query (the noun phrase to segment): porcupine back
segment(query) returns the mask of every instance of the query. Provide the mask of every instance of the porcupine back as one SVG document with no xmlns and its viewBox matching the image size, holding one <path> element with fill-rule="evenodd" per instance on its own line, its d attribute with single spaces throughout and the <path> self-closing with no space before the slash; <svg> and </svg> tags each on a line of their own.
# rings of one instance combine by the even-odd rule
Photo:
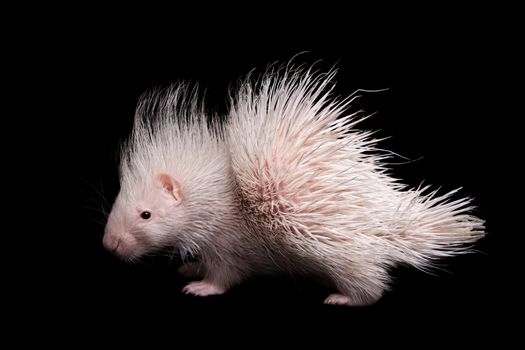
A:
<svg viewBox="0 0 525 350">
<path fill-rule="evenodd" d="M 358 113 L 344 115 L 353 98 L 339 99 L 332 97 L 334 71 L 320 75 L 309 70 L 290 68 L 267 73 L 256 82 L 245 81 L 232 104 L 228 129 L 233 167 L 244 216 L 261 234 L 281 237 L 299 256 L 321 256 L 327 270 L 340 263 L 361 266 L 367 263 L 370 267 L 364 273 L 376 274 L 381 283 L 388 282 L 385 268 L 400 263 L 407 263 L 423 270 L 435 259 L 466 251 L 467 247 L 484 235 L 483 221 L 468 214 L 472 208 L 469 199 L 450 200 L 455 191 L 439 196 L 425 188 L 410 189 L 390 177 L 382 161 L 390 155 L 377 151 L 370 132 L 353 129 L 359 121 Z"/>
</svg>

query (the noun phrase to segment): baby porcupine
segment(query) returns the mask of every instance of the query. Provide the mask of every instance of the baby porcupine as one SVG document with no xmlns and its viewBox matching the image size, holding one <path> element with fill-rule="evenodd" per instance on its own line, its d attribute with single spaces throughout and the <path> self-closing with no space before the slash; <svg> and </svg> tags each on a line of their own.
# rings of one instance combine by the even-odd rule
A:
<svg viewBox="0 0 525 350">
<path fill-rule="evenodd" d="M 179 271 L 186 275 L 202 276 L 202 281 L 188 283 L 184 292 L 202 296 L 222 293 L 253 274 L 286 272 L 317 275 L 330 282 L 338 290 L 324 301 L 329 304 L 368 305 L 379 299 L 389 283 L 388 269 L 403 262 L 423 270 L 431 266 L 435 259 L 460 253 L 484 235 L 483 221 L 469 214 L 472 208 L 468 199 L 451 200 L 452 192 L 439 196 L 434 192 L 427 193 L 427 188 L 409 189 L 388 175 L 382 161 L 387 155 L 376 150 L 371 133 L 354 129 L 359 120 L 355 114 L 343 114 L 353 100 L 331 98 L 333 72 L 317 74 L 307 70 L 289 68 L 269 72 L 256 82 L 245 81 L 233 99 L 229 117 L 225 125 L 207 121 L 194 93 L 189 95 L 184 86 L 171 88 L 163 93 L 149 94 L 142 98 L 137 109 L 133 132 L 122 153 L 120 181 L 121 189 L 108 220 L 104 240 L 105 247 L 125 259 L 134 259 L 164 247 L 171 247 L 199 258 L 197 262 L 184 264 Z"/>
</svg>

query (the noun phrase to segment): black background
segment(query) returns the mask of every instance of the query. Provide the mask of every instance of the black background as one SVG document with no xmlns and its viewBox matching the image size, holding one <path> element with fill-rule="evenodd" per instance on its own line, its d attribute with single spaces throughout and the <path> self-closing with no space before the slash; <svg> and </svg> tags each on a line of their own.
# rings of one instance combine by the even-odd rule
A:
<svg viewBox="0 0 525 350">
<path fill-rule="evenodd" d="M 117 27 L 90 37 L 80 69 L 87 74 L 84 81 L 87 93 L 81 102 L 79 123 L 81 135 L 79 160 L 80 230 L 82 255 L 81 296 L 72 301 L 112 325 L 132 323 L 138 326 L 160 323 L 175 330 L 183 324 L 190 329 L 210 330 L 221 326 L 231 329 L 243 325 L 265 334 L 271 329 L 287 333 L 288 327 L 299 326 L 305 336 L 340 328 L 347 329 L 335 337 L 348 337 L 358 326 L 402 329 L 400 334 L 417 332 L 432 339 L 475 333 L 476 338 L 492 335 L 501 309 L 512 308 L 509 299 L 500 297 L 502 274 L 498 267 L 504 250 L 503 242 L 509 242 L 516 233 L 507 229 L 499 214 L 510 205 L 501 198 L 500 187 L 506 170 L 502 150 L 508 140 L 503 136 L 512 116 L 507 114 L 502 82 L 509 74 L 506 57 L 506 37 L 488 21 L 465 21 L 467 14 L 431 20 L 423 17 L 411 22 L 378 24 L 382 21 L 373 17 L 359 25 L 347 25 L 347 21 L 360 16 L 355 14 L 341 23 L 311 22 L 306 28 L 291 26 L 277 30 L 268 30 L 278 19 L 268 17 L 261 28 L 261 19 L 225 25 L 219 21 L 199 35 L 194 29 L 198 22 L 177 26 L 138 28 Z M 260 72 L 273 62 L 286 62 L 300 52 L 305 52 L 294 59 L 298 63 L 316 64 L 320 69 L 338 68 L 336 92 L 342 96 L 358 89 L 389 89 L 382 92 L 364 94 L 353 108 L 377 113 L 361 124 L 361 128 L 379 130 L 378 137 L 389 137 L 380 146 L 417 161 L 393 166 L 393 174 L 414 187 L 423 182 L 442 187 L 442 193 L 462 186 L 461 196 L 472 196 L 479 216 L 487 221 L 488 236 L 476 246 L 478 252 L 443 261 L 441 267 L 431 275 L 408 268 L 394 269 L 392 289 L 375 305 L 363 308 L 327 307 L 321 303 L 329 291 L 310 280 L 260 277 L 242 284 L 222 296 L 199 298 L 182 294 L 181 289 L 186 282 L 175 274 L 178 261 L 164 258 L 149 258 L 137 265 L 127 265 L 103 250 L 101 243 L 105 216 L 97 210 L 107 201 L 106 210 L 118 192 L 117 147 L 129 132 L 137 99 L 147 89 L 182 80 L 193 81 L 206 88 L 208 110 L 225 114 L 229 88 L 254 68 Z"/>
</svg>

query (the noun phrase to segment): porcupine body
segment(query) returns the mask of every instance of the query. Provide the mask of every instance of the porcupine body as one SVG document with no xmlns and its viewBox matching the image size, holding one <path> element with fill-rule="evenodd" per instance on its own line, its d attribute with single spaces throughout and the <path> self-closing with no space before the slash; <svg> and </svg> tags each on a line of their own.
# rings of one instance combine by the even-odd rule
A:
<svg viewBox="0 0 525 350">
<path fill-rule="evenodd" d="M 469 199 L 450 200 L 455 191 L 439 196 L 427 188 L 410 189 L 390 176 L 382 162 L 388 155 L 377 150 L 370 132 L 353 129 L 359 121 L 356 114 L 344 114 L 352 100 L 331 98 L 333 73 L 315 74 L 309 71 L 289 69 L 270 73 L 254 83 L 247 81 L 243 84 L 231 110 L 228 131 L 232 166 L 241 210 L 252 235 L 259 236 L 271 250 L 272 260 L 283 270 L 316 274 L 333 283 L 339 292 L 328 296 L 326 303 L 352 305 L 366 305 L 377 301 L 388 287 L 390 268 L 398 264 L 407 264 L 423 270 L 431 267 L 436 259 L 460 253 L 484 235 L 483 221 L 469 214 L 472 208 Z"/>
</svg>

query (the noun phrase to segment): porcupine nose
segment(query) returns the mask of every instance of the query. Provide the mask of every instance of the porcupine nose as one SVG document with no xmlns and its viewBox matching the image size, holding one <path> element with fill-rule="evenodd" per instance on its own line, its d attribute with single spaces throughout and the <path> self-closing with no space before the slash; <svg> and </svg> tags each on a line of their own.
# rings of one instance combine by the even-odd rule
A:
<svg viewBox="0 0 525 350">
<path fill-rule="evenodd" d="M 114 235 L 109 234 L 105 234 L 103 240 L 103 244 L 105 248 L 106 249 L 111 252 L 114 253 L 117 249 L 120 243 L 120 240 Z"/>
</svg>

